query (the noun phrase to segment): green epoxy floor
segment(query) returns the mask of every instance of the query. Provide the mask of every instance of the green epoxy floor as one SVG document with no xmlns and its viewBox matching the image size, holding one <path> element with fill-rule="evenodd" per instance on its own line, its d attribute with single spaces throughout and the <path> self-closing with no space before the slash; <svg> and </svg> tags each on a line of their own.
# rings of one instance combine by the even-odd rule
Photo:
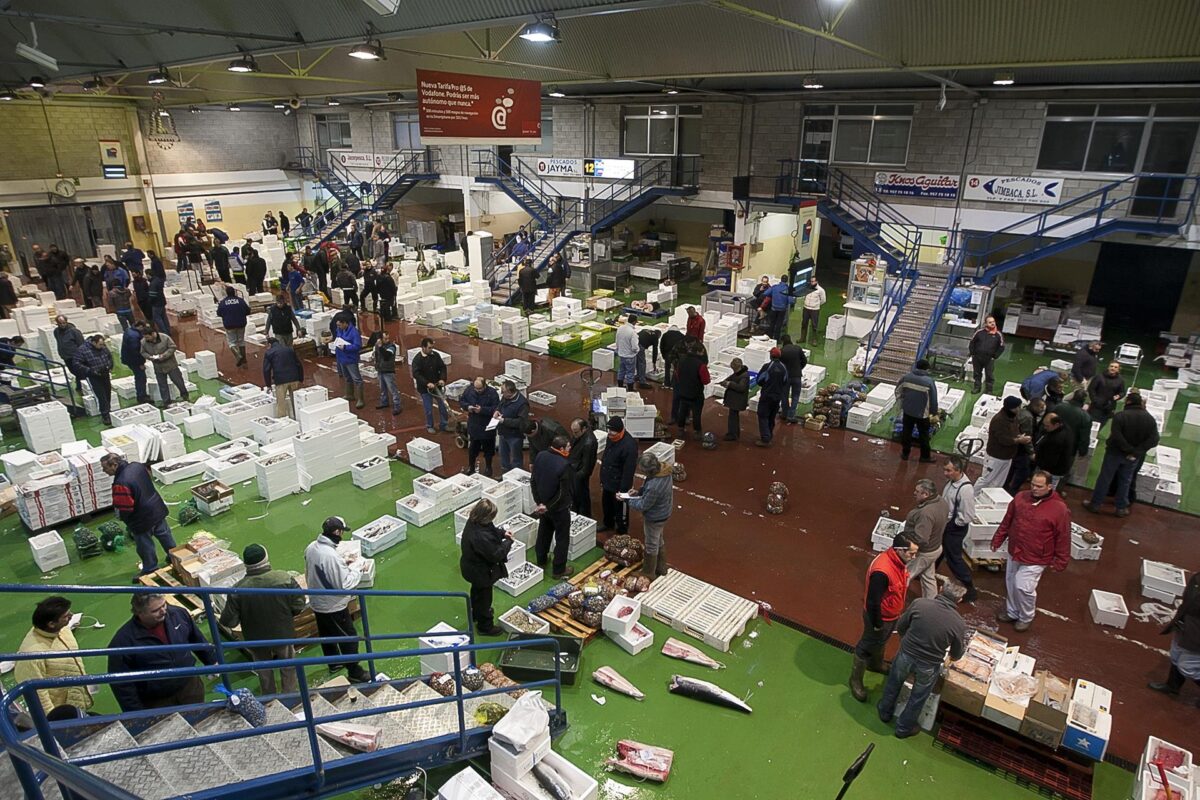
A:
<svg viewBox="0 0 1200 800">
<path fill-rule="evenodd" d="M 718 673 L 666 658 L 657 652 L 672 631 L 657 622 L 646 622 L 656 633 L 655 647 L 633 658 L 602 637 L 584 649 L 583 675 L 605 664 L 614 667 L 648 695 L 642 703 L 603 689 L 586 678 L 562 692 L 571 727 L 554 748 L 603 783 L 609 777 L 602 764 L 619 738 L 631 738 L 677 750 L 673 775 L 665 786 L 642 784 L 625 776 L 612 779 L 636 789 L 639 798 L 815 798 L 836 796 L 845 767 L 870 743 L 876 743 L 875 755 L 848 797 L 926 800 L 971 795 L 997 799 L 1034 797 L 1034 793 L 959 757 L 935 748 L 929 734 L 898 742 L 875 716 L 874 706 L 854 703 L 845 685 L 850 654 L 780 625 L 753 621 L 728 655 L 707 650 L 729 666 Z M 304 549 L 326 515 L 341 514 L 355 527 L 394 510 L 394 499 L 409 493 L 418 470 L 393 461 L 391 482 L 364 492 L 353 486 L 348 475 L 321 484 L 312 492 L 268 503 L 257 501 L 254 484 L 236 486 L 237 498 L 232 512 L 183 528 L 173 525 L 178 541 L 203 528 L 229 540 L 238 552 L 252 541 L 266 545 L 276 568 L 302 570 Z M 410 530 L 408 540 L 379 555 L 376 589 L 462 590 L 450 516 L 423 528 Z M 49 577 L 40 576 L 29 554 L 24 528 L 15 514 L 0 521 L 0 583 L 126 585 L 137 566 L 132 550 L 74 563 Z M 440 619 L 459 627 L 465 624 L 463 607 L 458 602 L 412 600 L 371 606 L 375 633 L 425 630 Z M 749 702 L 756 710 L 750 716 L 669 694 L 665 688 L 672 672 L 713 680 Z M 103 647 L 129 614 L 126 597 L 75 597 L 75 609 L 105 623 L 103 631 L 82 627 L 76 633 L 81 647 Z M 27 630 L 29 612 L 39 593 L 26 603 L 7 601 L 0 610 L 3 648 L 15 648 Z M 1098 766 L 1094 798 L 1114 800 L 1128 796 L 1133 775 L 1107 765 Z M 417 674 L 415 658 L 378 664 L 392 676 Z M 194 480 L 162 488 L 169 503 L 185 499 Z M 76 424 L 79 435 L 98 442 L 99 424 L 86 420 Z M 102 689 L 95 710 L 116 711 L 111 695 Z M 516 601 L 497 591 L 496 608 L 500 614 Z M 187 443 L 190 451 L 220 442 L 216 436 Z M 525 603 L 551 584 L 547 581 L 519 598 Z M 73 558 L 71 526 L 61 528 Z M 575 564 L 582 567 L 600 555 L 596 549 Z M 868 676 L 877 699 L 881 677 Z M 316 668 L 310 678 L 319 683 L 328 673 Z M 444 770 L 433 775 L 433 787 L 451 773 Z M 89 659 L 88 670 L 101 672 L 103 665 Z M 215 392 L 215 382 L 201 382 L 205 391 Z M 590 698 L 592 694 L 606 698 L 603 707 Z M 94 525 L 111 518 L 106 513 L 92 521 Z M 255 686 L 248 676 L 241 684 Z"/>
</svg>

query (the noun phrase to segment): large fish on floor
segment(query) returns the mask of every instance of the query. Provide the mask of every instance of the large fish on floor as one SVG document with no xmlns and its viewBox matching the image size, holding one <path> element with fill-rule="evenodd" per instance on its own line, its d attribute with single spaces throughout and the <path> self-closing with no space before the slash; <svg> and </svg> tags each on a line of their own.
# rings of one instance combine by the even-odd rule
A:
<svg viewBox="0 0 1200 800">
<path fill-rule="evenodd" d="M 673 763 L 674 751 L 630 740 L 620 740 L 617 745 L 618 758 L 606 760 L 606 765 L 611 769 L 627 773 L 643 779 L 664 782 L 669 775 Z"/>
<path fill-rule="evenodd" d="M 562 776 L 554 769 L 543 762 L 539 762 L 533 766 L 533 773 L 537 781 L 554 800 L 574 800 L 574 795 L 570 787 Z"/>
<path fill-rule="evenodd" d="M 708 656 L 704 652 L 693 646 L 674 638 L 668 638 L 664 644 L 661 651 L 663 655 L 708 667 L 712 669 L 719 669 L 724 668 L 724 664 Z"/>
<path fill-rule="evenodd" d="M 644 694 L 635 686 L 614 669 L 608 666 L 603 666 L 593 672 L 593 680 L 605 687 L 638 700 L 644 699 Z"/>
<path fill-rule="evenodd" d="M 723 706 L 748 713 L 752 713 L 752 708 L 747 704 L 717 685 L 710 682 L 681 675 L 673 675 L 669 687 L 669 692 Z"/>
</svg>

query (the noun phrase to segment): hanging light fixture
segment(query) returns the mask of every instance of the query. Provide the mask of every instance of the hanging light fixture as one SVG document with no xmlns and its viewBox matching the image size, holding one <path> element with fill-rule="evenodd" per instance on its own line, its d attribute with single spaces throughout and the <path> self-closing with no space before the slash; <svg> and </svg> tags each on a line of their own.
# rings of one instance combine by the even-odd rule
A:
<svg viewBox="0 0 1200 800">
<path fill-rule="evenodd" d="M 158 116 L 163 117 L 171 117 L 170 113 L 167 109 L 162 108 L 157 111 Z"/>
<path fill-rule="evenodd" d="M 1002 71 L 995 74 L 992 83 L 998 86 L 1007 86 L 1015 84 L 1014 74 L 1009 71 Z"/>
<path fill-rule="evenodd" d="M 84 81 L 81 85 L 82 90 L 89 93 L 95 91 L 103 86 L 104 86 L 104 81 L 99 75 L 94 75 L 91 79 Z"/>
<path fill-rule="evenodd" d="M 349 56 L 364 61 L 373 61 L 384 60 L 386 57 L 381 41 L 377 38 L 373 38 L 374 28 L 368 24 L 366 40 L 359 44 L 354 46 L 348 53 Z"/>
<path fill-rule="evenodd" d="M 537 43 L 561 42 L 561 35 L 556 20 L 552 16 L 545 19 L 539 19 L 526 25 L 519 35 L 524 40 Z"/>
<path fill-rule="evenodd" d="M 237 112 L 241 111 L 240 105 L 236 103 L 231 103 L 227 106 L 227 110 L 231 112 Z"/>
<path fill-rule="evenodd" d="M 16 95 L 9 89 L 5 88 L 6 89 L 0 90 L 0 101 L 12 101 L 16 99 Z"/>
<path fill-rule="evenodd" d="M 260 72 L 260 68 L 253 56 L 249 53 L 243 53 L 242 57 L 231 61 L 227 67 L 227 71 L 238 73 L 255 73 Z"/>
<path fill-rule="evenodd" d="M 340 106 L 340 102 L 331 96 L 326 98 L 326 105 L 331 107 Z"/>
<path fill-rule="evenodd" d="M 189 113 L 194 114 L 200 114 L 200 108 L 194 105 L 190 105 L 188 109 Z"/>
<path fill-rule="evenodd" d="M 170 77 L 165 68 L 161 64 L 156 71 L 150 74 L 147 78 L 147 84 L 152 85 L 159 85 L 168 83 L 170 81 Z"/>
<path fill-rule="evenodd" d="M 29 79 L 28 84 L 29 87 L 35 89 L 40 89 L 45 87 L 47 82 L 45 78 L 41 76 L 35 75 Z"/>
<path fill-rule="evenodd" d="M 814 76 L 806 76 L 803 80 L 802 85 L 804 89 L 808 89 L 815 90 L 824 88 L 824 84 L 820 82 L 820 80 Z"/>
<path fill-rule="evenodd" d="M 548 92 L 548 96 L 554 98 L 563 98 L 566 96 L 564 92 L 562 92 L 560 88 L 556 86 L 551 86 Z"/>
</svg>

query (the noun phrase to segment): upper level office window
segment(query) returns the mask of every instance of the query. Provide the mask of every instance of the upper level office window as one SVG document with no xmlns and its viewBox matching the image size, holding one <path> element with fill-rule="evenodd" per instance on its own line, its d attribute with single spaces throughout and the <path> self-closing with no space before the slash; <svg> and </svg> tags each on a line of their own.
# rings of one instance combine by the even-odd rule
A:
<svg viewBox="0 0 1200 800">
<path fill-rule="evenodd" d="M 1200 126 L 1200 102 L 1164 102 L 1160 103 L 1052 103 L 1047 105 L 1046 118 L 1037 164 L 1039 170 L 1057 172 L 1073 172 L 1126 175 L 1138 172 L 1186 173 Z"/>
<path fill-rule="evenodd" d="M 856 104 L 831 106 L 812 106 L 806 109 L 803 132 L 802 157 L 808 160 L 828 159 L 831 154 L 833 163 L 890 166 L 902 166 L 906 163 L 912 120 L 913 106 L 905 104 Z"/>
<path fill-rule="evenodd" d="M 701 105 L 643 105 L 643 106 L 622 106 L 622 154 L 632 156 L 654 156 L 699 155 L 700 143 Z"/>
<path fill-rule="evenodd" d="M 352 147 L 350 118 L 348 114 L 317 114 L 313 116 L 317 143 L 322 153 L 330 149 L 342 149 Z"/>
<path fill-rule="evenodd" d="M 396 150 L 417 150 L 423 148 L 420 136 L 419 120 L 417 112 L 393 113 L 394 145 Z"/>
</svg>

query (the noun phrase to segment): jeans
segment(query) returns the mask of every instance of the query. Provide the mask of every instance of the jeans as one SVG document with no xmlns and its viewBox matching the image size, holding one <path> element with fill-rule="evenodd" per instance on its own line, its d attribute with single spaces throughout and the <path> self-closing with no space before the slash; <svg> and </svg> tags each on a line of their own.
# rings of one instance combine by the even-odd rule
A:
<svg viewBox="0 0 1200 800">
<path fill-rule="evenodd" d="M 931 459 L 930 440 L 930 423 L 928 417 L 915 417 L 903 413 L 901 434 L 902 458 L 908 458 L 913 441 L 912 434 L 914 427 L 917 432 L 917 439 L 922 459 Z"/>
<path fill-rule="evenodd" d="M 132 309 L 128 309 L 126 310 L 118 310 L 116 314 L 122 327 L 122 331 L 126 330 L 133 324 L 134 318 Z"/>
<path fill-rule="evenodd" d="M 618 357 L 617 386 L 629 386 L 636 380 L 636 357 Z"/>
<path fill-rule="evenodd" d="M 426 427 L 430 429 L 434 428 L 433 417 L 433 404 L 435 396 L 428 392 L 422 392 L 420 395 L 422 401 L 426 423 Z M 441 396 L 437 396 L 436 399 L 438 404 L 441 422 L 440 429 L 445 430 L 448 424 L 449 412 L 445 401 Z"/>
<path fill-rule="evenodd" d="M 646 384 L 647 374 L 647 353 L 646 348 L 640 348 L 636 360 L 636 379 L 639 384 Z"/>
<path fill-rule="evenodd" d="M 883 694 L 877 706 L 881 718 L 891 718 L 902 686 L 909 675 L 913 675 L 913 687 L 907 702 L 896 721 L 896 734 L 907 734 L 915 730 L 922 710 L 941 671 L 941 663 L 929 664 L 915 660 L 901 650 L 893 661 L 884 686 Z"/>
<path fill-rule="evenodd" d="M 787 324 L 788 308 L 781 309 L 772 309 L 769 313 L 770 326 L 769 331 L 770 338 L 777 341 L 787 328 Z"/>
<path fill-rule="evenodd" d="M 338 371 L 343 379 L 357 386 L 361 386 L 363 382 L 359 362 L 337 364 Z"/>
<path fill-rule="evenodd" d="M 768 443 L 772 441 L 776 420 L 782 401 L 782 397 L 760 395 L 757 413 L 761 440 Z"/>
<path fill-rule="evenodd" d="M 168 320 L 166 306 L 164 305 L 154 305 L 152 308 L 152 321 L 157 330 L 169 336 L 171 333 L 170 325 Z"/>
<path fill-rule="evenodd" d="M 396 385 L 395 373 L 381 372 L 378 374 L 380 391 L 380 404 L 385 405 L 390 402 L 391 406 L 395 412 L 399 413 L 401 409 L 401 398 Z"/>
<path fill-rule="evenodd" d="M 499 450 L 501 467 L 504 472 L 518 468 L 523 468 L 523 452 L 524 436 L 499 436 Z M 428 426 L 432 427 L 431 410 L 427 404 L 426 409 Z"/>
<path fill-rule="evenodd" d="M 628 507 L 626 503 L 616 498 L 616 491 L 611 491 L 607 489 L 602 489 L 602 527 L 613 530 L 620 534 L 628 533 Z"/>
<path fill-rule="evenodd" d="M 176 367 L 168 372 L 159 372 L 156 370 L 155 375 L 161 400 L 164 405 L 170 402 L 168 379 L 177 387 L 181 400 L 188 401 L 188 396 L 185 381 L 179 368 Z"/>
<path fill-rule="evenodd" d="M 566 506 L 560 509 L 547 511 L 539 521 L 535 547 L 535 557 L 538 564 L 544 564 L 548 557 L 553 539 L 552 576 L 562 575 L 567 565 L 570 535 L 570 508 Z"/>
<path fill-rule="evenodd" d="M 354 625 L 350 612 L 348 608 L 328 613 L 314 613 L 319 637 L 357 637 L 358 633 Z M 321 644 L 323 654 L 328 657 L 341 655 L 352 656 L 358 655 L 358 641 L 347 642 L 325 642 Z M 329 664 L 330 671 L 345 667 L 352 676 L 356 673 L 363 672 L 362 668 L 356 659 L 342 664 Z"/>
<path fill-rule="evenodd" d="M 788 420 L 795 420 L 798 405 L 800 401 L 800 396 L 803 390 L 803 379 L 800 377 L 793 377 L 789 379 L 789 397 L 784 406 L 787 413 L 785 415 Z"/>
<path fill-rule="evenodd" d="M 1045 565 L 1034 565 L 1021 563 L 1010 558 L 1006 566 L 1006 611 L 1009 617 L 1025 623 L 1032 622 L 1036 612 L 1037 586 L 1045 569 Z"/>
<path fill-rule="evenodd" d="M 147 378 L 145 365 L 138 367 L 130 367 L 135 383 L 135 394 L 138 403 L 144 403 L 149 402 L 149 397 L 147 387 Z"/>
<path fill-rule="evenodd" d="M 158 541 L 166 553 L 176 546 L 170 527 L 165 518 L 148 531 L 141 531 L 131 532 L 133 537 L 136 551 L 142 563 L 141 574 L 148 574 L 153 572 L 157 569 L 158 563 L 157 555 L 154 544 L 154 540 Z"/>
<path fill-rule="evenodd" d="M 943 536 L 943 556 L 951 573 L 963 586 L 969 588 L 973 588 L 973 579 L 971 570 L 965 560 L 963 553 L 964 540 L 967 533 L 967 527 L 951 522 L 946 525 Z"/>
<path fill-rule="evenodd" d="M 1093 506 L 1099 507 L 1103 502 L 1115 477 L 1117 481 L 1117 487 L 1115 499 L 1116 508 L 1119 510 L 1128 508 L 1130 504 L 1130 488 L 1135 476 L 1136 468 L 1138 463 L 1136 459 L 1131 460 L 1110 446 L 1106 451 L 1091 500 Z"/>
<path fill-rule="evenodd" d="M 303 300 L 300 288 L 298 287 L 289 290 L 292 302 L 293 309 L 298 311 L 303 309 Z"/>
</svg>

